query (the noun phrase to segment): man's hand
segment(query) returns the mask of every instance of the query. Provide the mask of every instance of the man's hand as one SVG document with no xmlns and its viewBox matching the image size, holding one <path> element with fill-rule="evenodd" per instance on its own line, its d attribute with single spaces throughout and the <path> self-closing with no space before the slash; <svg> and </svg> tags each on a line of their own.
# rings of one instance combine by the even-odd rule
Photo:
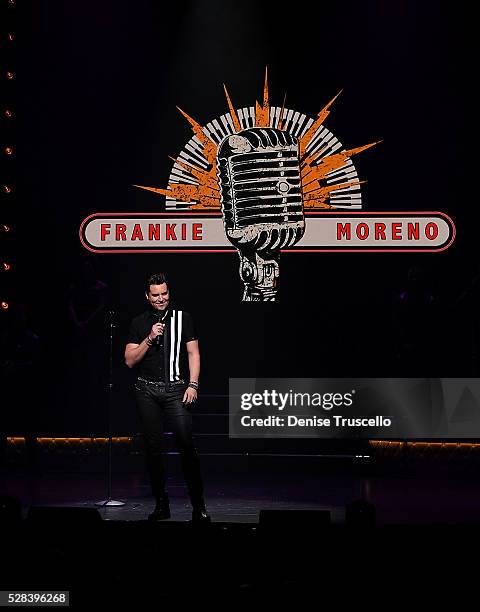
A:
<svg viewBox="0 0 480 612">
<path fill-rule="evenodd" d="M 163 335 L 165 327 L 165 324 L 158 322 L 153 325 L 149 334 L 152 339 L 155 339 L 158 335 Z"/>
<path fill-rule="evenodd" d="M 183 403 L 187 404 L 191 404 L 197 400 L 197 392 L 194 388 L 190 387 L 187 387 L 183 397 Z"/>
</svg>

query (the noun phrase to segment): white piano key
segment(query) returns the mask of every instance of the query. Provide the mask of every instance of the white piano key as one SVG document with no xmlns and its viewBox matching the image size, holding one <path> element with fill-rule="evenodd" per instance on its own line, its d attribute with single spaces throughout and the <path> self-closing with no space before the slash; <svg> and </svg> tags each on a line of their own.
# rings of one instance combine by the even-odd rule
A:
<svg viewBox="0 0 480 612">
<path fill-rule="evenodd" d="M 316 162 L 318 165 L 320 161 L 327 157 L 333 154 L 337 150 L 342 148 L 342 144 L 334 137 L 330 142 L 323 145 L 321 149 L 321 154 L 316 158 Z"/>
<path fill-rule="evenodd" d="M 325 141 L 326 137 L 329 133 L 327 129 L 320 126 L 315 132 L 308 145 L 307 146 L 307 152 L 313 152 L 317 150 L 323 146 Z"/>
<path fill-rule="evenodd" d="M 184 150 L 183 149 L 178 157 L 185 163 L 190 166 L 195 167 L 196 167 L 195 161 L 193 157 L 188 153 Z"/>
<path fill-rule="evenodd" d="M 220 140 L 223 140 L 227 135 L 224 131 L 222 127 L 217 119 L 214 119 L 213 122 L 218 134 L 219 134 Z"/>
<path fill-rule="evenodd" d="M 185 169 L 177 163 L 176 162 L 173 168 L 172 167 L 172 172 L 181 177 L 183 177 L 186 179 L 191 179 L 191 174 Z"/>
<path fill-rule="evenodd" d="M 198 165 L 205 169 L 208 165 L 204 157 L 199 155 L 197 151 L 194 149 L 190 143 L 187 143 L 186 147 L 185 147 L 191 154 L 196 161 Z"/>
<path fill-rule="evenodd" d="M 280 114 L 280 110 L 276 107 L 271 107 L 270 112 L 270 127 L 276 128 L 278 129 Z"/>
<path fill-rule="evenodd" d="M 213 139 L 212 138 L 211 133 L 207 126 L 203 126 L 202 129 L 203 133 L 211 140 L 216 144 L 216 141 Z"/>
<path fill-rule="evenodd" d="M 250 106 L 248 109 L 249 121 L 249 127 L 255 127 L 256 117 L 255 111 L 255 107 L 254 106 Z"/>
<path fill-rule="evenodd" d="M 220 140 L 215 127 L 212 122 L 211 122 L 206 125 L 208 132 L 208 136 L 213 140 L 215 144 L 218 144 Z"/>
<path fill-rule="evenodd" d="M 292 125 L 289 131 L 293 134 L 297 126 L 299 115 L 300 117 L 300 113 L 297 111 L 295 111 L 292 120 Z"/>
<path fill-rule="evenodd" d="M 235 133 L 235 128 L 234 130 L 233 122 L 231 118 L 230 113 L 227 113 L 221 116 L 221 118 L 222 126 L 227 136 L 232 134 Z"/>
<path fill-rule="evenodd" d="M 302 132 L 303 127 L 305 122 L 307 118 L 305 114 L 302 114 L 299 118 L 298 122 L 297 123 L 297 127 L 294 133 L 294 135 L 298 138 Z"/>
<path fill-rule="evenodd" d="M 331 195 L 331 200 L 338 202 L 344 201 L 355 202 L 361 202 L 361 195 L 359 190 L 350 192 L 348 187 L 347 189 L 338 191 Z"/>
<path fill-rule="evenodd" d="M 331 197 L 338 198 L 344 197 L 344 194 L 348 193 L 350 199 L 350 197 L 354 199 L 361 199 L 360 186 L 351 185 L 353 186 L 351 186 L 336 190 L 332 195 Z"/>
<path fill-rule="evenodd" d="M 250 111 L 248 107 L 244 107 L 242 108 L 243 116 L 243 126 L 242 124 L 243 129 L 247 129 L 251 126 Z"/>
<path fill-rule="evenodd" d="M 186 184 L 198 184 L 198 182 L 194 179 L 192 177 L 188 177 L 184 175 L 176 175 L 176 174 L 172 172 L 169 178 L 169 182 L 175 183 Z"/>
<path fill-rule="evenodd" d="M 240 123 L 242 129 L 245 129 L 246 125 L 246 122 L 244 116 L 243 109 L 241 108 L 237 110 L 237 112 Z"/>
<path fill-rule="evenodd" d="M 338 169 L 330 172 L 326 176 L 327 183 L 333 183 L 338 182 L 339 177 L 346 178 L 351 179 L 349 178 L 354 178 L 358 175 L 355 170 L 350 168 L 346 170 L 344 166 Z"/>
<path fill-rule="evenodd" d="M 229 132 L 229 133 L 233 134 L 236 133 L 236 129 L 234 125 L 232 117 L 230 113 L 229 113 L 225 115 L 227 121 Z"/>
<path fill-rule="evenodd" d="M 343 166 L 339 168 L 330 172 L 326 176 L 327 182 L 337 182 L 340 175 L 342 178 L 357 175 L 354 169 L 350 167 L 346 168 Z"/>
<path fill-rule="evenodd" d="M 301 137 L 305 136 L 304 135 L 313 124 L 314 123 L 313 119 L 309 118 L 306 124 L 304 126 L 301 133 Z"/>
<path fill-rule="evenodd" d="M 188 145 L 192 147 L 195 151 L 195 152 L 200 158 L 203 162 L 207 162 L 204 154 L 204 147 L 199 143 L 197 139 L 192 138 L 189 142 Z"/>
<path fill-rule="evenodd" d="M 188 142 L 188 144 L 194 148 L 196 150 L 201 153 L 203 153 L 203 146 L 199 140 L 196 136 L 193 136 Z"/>
<path fill-rule="evenodd" d="M 290 109 L 288 109 L 285 125 L 285 130 L 289 132 L 290 132 L 290 130 L 291 122 L 294 111 Z"/>
</svg>

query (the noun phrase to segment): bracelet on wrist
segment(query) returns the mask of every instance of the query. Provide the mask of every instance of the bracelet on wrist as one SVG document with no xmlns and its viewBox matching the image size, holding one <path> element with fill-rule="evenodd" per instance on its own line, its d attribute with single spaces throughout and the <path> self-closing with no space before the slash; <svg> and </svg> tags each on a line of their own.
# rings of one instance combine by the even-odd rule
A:
<svg viewBox="0 0 480 612">
<path fill-rule="evenodd" d="M 194 381 L 190 381 L 188 385 L 188 387 L 190 387 L 198 391 L 198 382 Z"/>
<path fill-rule="evenodd" d="M 150 337 L 149 335 L 145 340 L 146 344 L 150 347 L 153 345 L 153 341 Z"/>
</svg>

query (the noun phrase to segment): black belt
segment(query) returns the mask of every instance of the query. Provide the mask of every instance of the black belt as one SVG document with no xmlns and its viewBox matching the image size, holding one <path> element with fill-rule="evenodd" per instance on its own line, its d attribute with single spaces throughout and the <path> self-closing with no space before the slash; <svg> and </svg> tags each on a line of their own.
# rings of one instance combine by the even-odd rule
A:
<svg viewBox="0 0 480 612">
<path fill-rule="evenodd" d="M 167 384 L 163 381 L 155 381 L 146 379 L 142 377 L 138 376 L 136 380 L 149 384 L 159 386 L 164 386 Z M 184 385 L 185 383 L 183 379 L 177 381 L 173 381 L 168 384 L 172 385 Z"/>
</svg>

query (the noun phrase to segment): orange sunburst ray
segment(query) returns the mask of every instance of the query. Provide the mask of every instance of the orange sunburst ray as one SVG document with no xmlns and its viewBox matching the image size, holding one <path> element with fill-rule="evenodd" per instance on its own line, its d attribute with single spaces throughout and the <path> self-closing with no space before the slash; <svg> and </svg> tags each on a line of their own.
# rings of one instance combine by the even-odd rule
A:
<svg viewBox="0 0 480 612">
<path fill-rule="evenodd" d="M 199 181 L 200 185 L 203 185 L 219 192 L 218 182 L 215 170 L 206 171 L 202 168 L 191 166 L 178 158 L 176 158 L 169 156 L 170 159 L 179 165 L 188 172 Z"/>
<path fill-rule="evenodd" d="M 200 209 L 217 210 L 221 210 L 220 202 L 217 198 L 213 198 L 206 196 L 202 196 L 201 201 L 196 204 L 192 204 L 190 208 L 198 210 Z"/>
<path fill-rule="evenodd" d="M 281 130 L 283 129 L 284 122 L 284 118 L 283 117 L 285 108 L 286 100 L 286 92 L 285 92 L 279 118 L 278 125 L 278 129 Z"/>
<path fill-rule="evenodd" d="M 198 202 L 191 207 L 199 208 L 220 209 L 220 200 L 215 194 L 209 195 L 206 189 L 202 194 L 198 185 L 189 185 L 178 183 L 170 183 L 167 189 L 154 188 L 140 185 L 133 185 L 136 187 L 164 196 L 186 202 Z"/>
<path fill-rule="evenodd" d="M 323 124 L 323 123 L 330 113 L 330 107 L 342 92 L 344 90 L 340 90 L 336 96 L 318 113 L 317 118 L 312 125 L 305 133 L 300 139 L 300 157 L 302 158 L 304 155 L 307 147 L 314 135 L 319 126 Z"/>
<path fill-rule="evenodd" d="M 314 153 L 309 154 L 305 153 L 303 157 L 300 160 L 301 167 L 307 166 L 311 166 L 326 150 L 329 147 L 326 145 L 316 152 Z"/>
<path fill-rule="evenodd" d="M 184 111 L 179 107 L 177 105 L 177 108 L 186 119 L 191 124 L 193 132 L 203 145 L 204 149 L 203 153 L 209 164 L 215 166 L 216 159 L 217 145 L 207 136 L 203 130 L 202 126 L 192 118 Z"/>
<path fill-rule="evenodd" d="M 241 131 L 241 125 L 234 107 L 232 103 L 226 87 L 224 83 L 224 89 L 227 100 L 227 102 L 234 126 L 235 130 L 237 133 Z"/>
<path fill-rule="evenodd" d="M 319 209 L 334 208 L 326 202 L 332 191 L 347 188 L 351 186 L 356 186 L 367 181 L 351 181 L 332 186 L 322 187 L 315 189 L 304 195 L 304 209 Z"/>
<path fill-rule="evenodd" d="M 322 180 L 327 174 L 344 166 L 351 157 L 364 151 L 376 145 L 382 141 L 377 141 L 375 142 L 348 150 L 333 154 L 322 159 L 318 165 L 305 164 L 301 171 L 302 180 L 308 176 L 310 179 L 309 184 L 313 180 Z"/>
<path fill-rule="evenodd" d="M 171 183 L 167 189 L 161 188 L 156 188 L 139 185 L 134 185 L 135 187 L 155 193 L 160 195 L 164 195 L 168 197 L 177 197 L 185 201 L 189 201 L 197 199 L 198 195 L 198 185 L 189 185 L 177 183 Z"/>
<path fill-rule="evenodd" d="M 304 208 L 307 209 L 332 209 L 333 207 L 325 201 L 326 199 L 325 197 L 325 200 L 320 200 L 314 199 L 307 201 L 304 202 Z"/>
<path fill-rule="evenodd" d="M 268 127 L 270 124 L 270 107 L 268 85 L 268 67 L 266 67 L 265 72 L 265 78 L 263 99 L 263 103 L 261 106 L 256 100 L 255 111 L 255 127 Z"/>
<path fill-rule="evenodd" d="M 220 197 L 218 191 L 203 185 L 187 185 L 180 183 L 169 183 L 168 191 L 173 191 L 177 193 L 183 192 L 181 193 L 189 196 L 189 200 L 195 200 L 200 202 L 205 198 L 209 198 L 218 201 L 220 204 Z M 185 187 L 188 189 L 183 189 Z M 180 199 L 184 199 L 183 197 Z"/>
</svg>

